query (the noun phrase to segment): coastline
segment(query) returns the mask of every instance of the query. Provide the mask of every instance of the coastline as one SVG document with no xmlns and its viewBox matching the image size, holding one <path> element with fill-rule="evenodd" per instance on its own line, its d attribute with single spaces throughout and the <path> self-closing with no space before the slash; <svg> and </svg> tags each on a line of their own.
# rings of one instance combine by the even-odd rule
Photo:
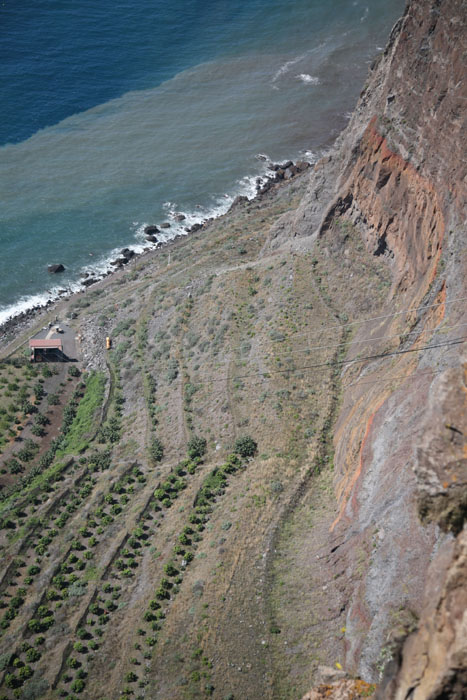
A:
<svg viewBox="0 0 467 700">
<path fill-rule="evenodd" d="M 174 247 L 192 233 L 203 231 L 213 222 L 228 214 L 234 207 L 260 200 L 267 195 L 269 191 L 304 175 L 319 159 L 288 161 L 281 163 L 272 163 L 266 156 L 260 155 L 259 159 L 265 161 L 265 170 L 263 175 L 257 175 L 249 180 L 251 198 L 247 194 L 225 195 L 229 202 L 228 207 L 223 211 L 219 209 L 217 214 L 196 221 L 189 226 L 178 227 L 178 232 L 169 238 L 163 238 L 151 244 L 149 239 L 144 246 L 134 243 L 120 251 L 119 256 L 124 251 L 130 251 L 129 258 L 120 258 L 120 264 L 112 266 L 111 258 L 115 255 L 109 255 L 105 269 L 86 274 L 76 283 L 80 288 L 59 289 L 55 295 L 43 303 L 37 303 L 24 310 L 14 313 L 0 324 L 0 350 L 4 359 L 13 353 L 17 348 L 9 349 L 21 333 L 27 331 L 43 316 L 47 316 L 53 310 L 59 310 L 62 303 L 67 303 L 74 297 L 79 297 L 89 289 L 94 289 L 97 284 L 115 279 L 126 270 L 131 270 L 137 262 L 147 261 L 169 247 Z M 144 229 L 156 228 L 160 229 L 161 225 L 145 224 Z M 174 218 L 182 212 L 171 212 L 169 218 Z M 254 192 L 251 190 L 254 181 Z"/>
</svg>

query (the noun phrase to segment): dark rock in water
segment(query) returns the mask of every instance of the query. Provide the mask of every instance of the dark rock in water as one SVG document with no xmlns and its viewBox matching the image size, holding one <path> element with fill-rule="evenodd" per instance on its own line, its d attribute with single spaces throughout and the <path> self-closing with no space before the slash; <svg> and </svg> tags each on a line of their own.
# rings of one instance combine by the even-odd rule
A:
<svg viewBox="0 0 467 700">
<path fill-rule="evenodd" d="M 187 228 L 188 232 L 193 233 L 203 228 L 203 224 L 199 223 L 194 223 L 188 230 Z"/>
<path fill-rule="evenodd" d="M 110 265 L 118 267 L 122 266 L 123 263 L 125 259 L 124 258 L 120 258 L 110 262 Z"/>
<path fill-rule="evenodd" d="M 161 230 L 162 229 L 167 229 L 171 227 L 171 224 L 169 222 L 165 222 L 160 225 Z"/>
<path fill-rule="evenodd" d="M 273 171 L 277 171 L 281 166 L 277 164 L 272 163 L 268 165 L 268 169 Z"/>
<path fill-rule="evenodd" d="M 292 165 L 293 167 L 293 162 L 289 160 L 290 161 L 287 161 L 279 167 L 283 170 L 287 170 L 286 169 L 291 167 Z"/>
<path fill-rule="evenodd" d="M 264 184 L 262 188 L 261 187 L 258 193 L 259 195 L 263 195 L 267 193 L 273 186 L 273 181 L 271 180 L 267 180 Z"/>
<path fill-rule="evenodd" d="M 147 241 L 150 242 L 154 243 L 158 242 L 158 240 L 156 236 L 152 235 L 147 235 L 146 238 Z"/>
<path fill-rule="evenodd" d="M 90 277 L 81 281 L 82 285 L 86 286 L 87 287 L 99 281 L 98 280 L 98 279 Z"/>
<path fill-rule="evenodd" d="M 48 272 L 52 274 L 64 272 L 65 268 L 63 264 L 54 264 L 48 266 Z"/>
<path fill-rule="evenodd" d="M 186 218 L 186 216 L 185 215 L 181 213 L 177 213 L 176 215 L 175 213 L 174 219 L 175 221 L 180 222 L 184 221 Z"/>
<path fill-rule="evenodd" d="M 160 230 L 157 226 L 153 225 L 149 225 L 144 228 L 144 234 L 147 235 L 152 235 L 156 234 L 160 232 Z"/>
<path fill-rule="evenodd" d="M 131 260 L 135 255 L 135 253 L 133 250 L 126 248 L 122 250 L 121 249 L 120 253 L 127 261 Z"/>
</svg>

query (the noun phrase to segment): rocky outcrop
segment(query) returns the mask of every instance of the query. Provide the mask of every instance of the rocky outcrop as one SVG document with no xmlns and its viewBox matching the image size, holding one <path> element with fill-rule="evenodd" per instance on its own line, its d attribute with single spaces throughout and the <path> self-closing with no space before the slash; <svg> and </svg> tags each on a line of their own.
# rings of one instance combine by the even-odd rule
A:
<svg viewBox="0 0 467 700">
<path fill-rule="evenodd" d="M 428 571 L 423 610 L 416 632 L 410 635 L 387 668 L 378 693 L 378 700 L 404 700 L 409 697 L 414 700 L 437 699 L 463 700 L 467 686 L 467 531 L 464 530 L 456 540 L 449 543 L 434 559 Z"/>
<path fill-rule="evenodd" d="M 313 168 L 306 195 L 297 210 L 287 214 L 272 227 L 268 248 L 312 249 L 317 240 L 331 252 L 337 235 L 345 235 L 346 226 L 358 231 L 367 250 L 391 269 L 392 280 L 385 309 L 358 319 L 346 359 L 352 362 L 367 354 L 373 357 L 342 369 L 342 404 L 335 428 L 335 488 L 339 509 L 329 538 L 329 551 L 339 541 L 334 563 L 336 572 L 346 571 L 341 593 L 346 616 L 344 641 L 345 669 L 369 682 L 378 682 L 387 660 L 393 659 L 392 680 L 386 680 L 382 697 L 413 698 L 457 697 L 465 677 L 465 598 L 461 587 L 467 587 L 464 525 L 467 505 L 465 346 L 467 324 L 465 235 L 467 190 L 464 118 L 466 99 L 465 81 L 466 5 L 462 0 L 409 1 L 403 18 L 395 25 L 387 47 L 375 62 L 354 114 L 334 149 Z M 406 635 L 410 636 L 397 662 L 397 651 Z"/>
</svg>

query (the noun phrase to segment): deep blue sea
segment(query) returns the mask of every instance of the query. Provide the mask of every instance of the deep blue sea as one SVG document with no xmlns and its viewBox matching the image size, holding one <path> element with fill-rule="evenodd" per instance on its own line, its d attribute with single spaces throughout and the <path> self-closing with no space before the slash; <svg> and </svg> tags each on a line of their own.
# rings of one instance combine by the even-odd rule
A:
<svg viewBox="0 0 467 700">
<path fill-rule="evenodd" d="M 6 0 L 0 6 L 0 247 L 0 323 L 15 312 L 51 297 L 60 288 L 76 289 L 84 271 L 105 270 L 117 251 L 125 246 L 143 249 L 142 226 L 168 220 L 175 211 L 185 212 L 188 224 L 226 210 L 237 193 L 254 193 L 253 178 L 265 172 L 264 154 L 273 160 L 317 156 L 342 129 L 356 101 L 372 58 L 384 45 L 393 24 L 404 8 L 404 0 L 183 0 Z M 67 270 L 59 278 L 48 275 L 47 264 L 63 263 Z M 173 221 L 168 236 L 181 230 Z"/>
</svg>

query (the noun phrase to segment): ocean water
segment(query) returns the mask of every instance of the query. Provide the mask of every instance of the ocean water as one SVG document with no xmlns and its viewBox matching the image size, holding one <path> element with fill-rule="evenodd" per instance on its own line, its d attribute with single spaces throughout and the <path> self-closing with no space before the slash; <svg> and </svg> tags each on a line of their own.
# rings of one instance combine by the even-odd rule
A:
<svg viewBox="0 0 467 700">
<path fill-rule="evenodd" d="M 98 0 L 36 0 L 32 3 L 19 0 L 2 4 L 0 27 L 0 62 L 2 73 L 0 108 L 0 323 L 12 314 L 53 297 L 59 288 L 76 289 L 84 272 L 105 271 L 117 252 L 126 245 L 140 251 L 146 243 L 141 231 L 146 224 L 173 221 L 166 238 L 183 231 L 184 226 L 226 210 L 237 193 L 254 194 L 254 178 L 265 173 L 264 155 L 275 161 L 317 156 L 343 128 L 358 96 L 371 59 L 383 47 L 393 23 L 403 10 L 404 0 L 254 0 Z M 48 275 L 47 264 L 63 263 L 67 271 L 58 277 Z M 171 217 L 176 210 L 186 214 L 187 221 L 177 226 Z"/>
</svg>

